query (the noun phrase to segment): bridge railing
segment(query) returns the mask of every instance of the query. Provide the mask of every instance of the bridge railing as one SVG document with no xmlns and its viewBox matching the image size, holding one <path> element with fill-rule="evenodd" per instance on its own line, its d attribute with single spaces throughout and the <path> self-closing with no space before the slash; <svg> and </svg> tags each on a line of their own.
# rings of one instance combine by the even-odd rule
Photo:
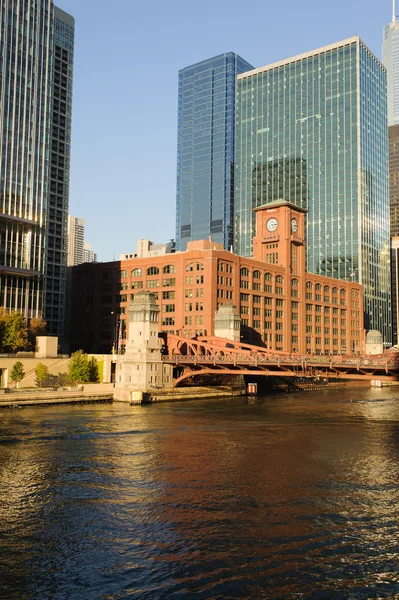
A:
<svg viewBox="0 0 399 600">
<path fill-rule="evenodd" d="M 344 368 L 359 368 L 373 369 L 371 368 L 399 369 L 399 360 L 392 358 L 388 359 L 381 357 L 373 359 L 367 359 L 363 357 L 358 357 L 348 358 L 340 356 L 322 357 L 310 357 L 301 355 L 279 356 L 252 353 L 246 354 L 235 353 L 230 355 L 216 354 L 214 356 L 204 355 L 183 355 L 177 354 L 167 355 L 163 355 L 162 359 L 168 362 L 198 364 L 219 364 L 223 363 L 233 364 L 242 363 L 254 365 L 266 364 L 298 366 L 304 368 L 307 366 L 319 366 L 331 368 L 335 367 Z"/>
</svg>

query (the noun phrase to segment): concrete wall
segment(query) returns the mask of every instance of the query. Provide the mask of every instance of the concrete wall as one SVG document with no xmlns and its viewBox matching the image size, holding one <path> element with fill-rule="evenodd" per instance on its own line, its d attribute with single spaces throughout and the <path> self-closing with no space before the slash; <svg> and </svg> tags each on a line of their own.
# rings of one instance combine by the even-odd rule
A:
<svg viewBox="0 0 399 600">
<path fill-rule="evenodd" d="M 13 367 L 16 362 L 21 362 L 23 365 L 25 376 L 23 380 L 18 384 L 18 388 L 31 387 L 36 387 L 36 376 L 35 369 L 39 363 L 43 364 L 48 367 L 49 373 L 51 375 L 58 376 L 68 371 L 70 358 L 20 358 L 16 356 L 12 358 L 0 358 L 0 369 L 2 372 L 2 378 L 1 387 L 17 387 L 10 379 L 10 374 Z"/>
</svg>

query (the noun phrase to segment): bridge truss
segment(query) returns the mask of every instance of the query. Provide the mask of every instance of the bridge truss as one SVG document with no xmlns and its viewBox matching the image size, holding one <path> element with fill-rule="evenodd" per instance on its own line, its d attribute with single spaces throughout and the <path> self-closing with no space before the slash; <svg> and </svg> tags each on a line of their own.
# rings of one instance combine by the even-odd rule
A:
<svg viewBox="0 0 399 600">
<path fill-rule="evenodd" d="M 368 380 L 393 381 L 399 378 L 399 354 L 393 352 L 375 356 L 341 355 L 328 356 L 306 355 L 276 351 L 240 342 L 234 342 L 223 338 L 204 336 L 193 339 L 189 339 L 171 334 L 167 334 L 163 354 L 163 361 L 174 366 L 174 387 L 193 377 L 213 376 L 218 378 L 245 375 L 286 378 L 301 378 L 319 380 Z"/>
</svg>

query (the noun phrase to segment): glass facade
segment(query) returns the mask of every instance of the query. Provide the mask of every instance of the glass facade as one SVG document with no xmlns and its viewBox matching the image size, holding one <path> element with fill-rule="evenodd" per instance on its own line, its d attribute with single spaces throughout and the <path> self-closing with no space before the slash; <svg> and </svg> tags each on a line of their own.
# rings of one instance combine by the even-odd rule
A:
<svg viewBox="0 0 399 600">
<path fill-rule="evenodd" d="M 392 125 L 399 124 L 399 23 L 395 20 L 384 27 L 383 43 L 382 50 L 382 57 L 383 63 L 387 70 L 388 107 L 388 125 Z"/>
<path fill-rule="evenodd" d="M 185 250 L 189 240 L 206 239 L 211 235 L 213 240 L 223 244 L 227 250 L 233 244 L 234 152 L 235 104 L 236 75 L 250 70 L 252 66 L 234 53 L 229 52 L 182 69 L 179 73 L 178 127 L 177 172 L 176 235 L 176 250 Z"/>
<path fill-rule="evenodd" d="M 52 76 L 51 134 L 47 228 L 45 283 L 44 314 L 47 322 L 48 333 L 59 337 L 59 342 L 63 346 L 65 320 L 67 247 L 71 138 L 72 100 L 74 49 L 74 18 L 55 6 L 54 11 L 54 36 Z"/>
<path fill-rule="evenodd" d="M 52 0 L 14 0 L 1 3 L 0 14 L 1 43 L 0 48 L 0 274 L 0 305 L 9 310 L 19 310 L 27 318 L 42 315 L 46 318 L 45 307 L 45 292 L 49 273 L 48 266 L 52 259 L 48 251 L 50 238 L 58 227 L 57 215 L 53 216 L 49 202 L 51 144 L 55 134 L 54 116 L 57 73 L 53 70 L 56 63 L 56 51 L 57 20 L 59 16 L 72 18 L 53 6 Z M 61 287 L 62 273 L 58 272 L 58 282 L 54 286 L 54 294 Z M 69 164 L 63 178 L 69 178 Z M 53 261 L 62 259 L 58 255 Z"/>
<path fill-rule="evenodd" d="M 384 340 L 391 341 L 391 315 L 389 281 L 390 258 L 389 243 L 387 110 L 386 72 L 380 63 L 357 36 L 342 42 L 252 71 L 238 77 L 236 113 L 235 217 L 237 254 L 251 256 L 255 224 L 254 207 L 280 199 L 287 200 L 307 210 L 307 271 L 339 279 L 358 281 L 365 286 L 365 325 L 367 329 L 379 329 L 384 335 Z"/>
</svg>

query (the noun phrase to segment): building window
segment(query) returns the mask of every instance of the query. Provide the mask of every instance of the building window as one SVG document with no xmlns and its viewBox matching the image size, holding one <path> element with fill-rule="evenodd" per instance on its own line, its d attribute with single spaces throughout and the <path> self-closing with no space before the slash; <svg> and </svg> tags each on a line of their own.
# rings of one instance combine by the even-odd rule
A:
<svg viewBox="0 0 399 600">
<path fill-rule="evenodd" d="M 131 289 L 142 289 L 143 287 L 143 281 L 136 281 L 131 283 Z"/>
<path fill-rule="evenodd" d="M 163 286 L 166 287 L 174 287 L 176 283 L 176 282 L 175 278 L 167 278 L 163 280 Z"/>
<path fill-rule="evenodd" d="M 175 291 L 166 291 L 162 292 L 162 298 L 165 299 L 175 299 Z"/>
<path fill-rule="evenodd" d="M 196 263 L 196 270 L 198 271 L 202 271 L 204 270 L 204 266 L 203 263 Z"/>
<path fill-rule="evenodd" d="M 147 283 L 147 288 L 155 288 L 159 287 L 159 280 L 148 280 Z"/>
<path fill-rule="evenodd" d="M 134 269 L 131 274 L 131 277 L 141 277 L 142 275 L 142 269 L 138 268 L 136 269 Z"/>
<path fill-rule="evenodd" d="M 149 276 L 154 275 L 158 275 L 159 273 L 159 268 L 157 267 L 152 266 L 147 269 L 147 275 Z"/>
<path fill-rule="evenodd" d="M 175 325 L 175 321 L 174 317 L 164 317 L 162 320 L 162 325 L 165 326 Z"/>
<path fill-rule="evenodd" d="M 166 274 L 174 274 L 176 271 L 176 269 L 174 265 L 166 265 L 163 269 L 163 273 Z"/>
<path fill-rule="evenodd" d="M 128 276 L 127 272 L 126 270 L 122 270 L 120 271 L 119 271 L 118 275 L 118 279 L 120 279 L 127 278 Z"/>
<path fill-rule="evenodd" d="M 174 312 L 175 312 L 175 304 L 166 304 L 164 305 L 163 306 L 163 312 L 169 313 Z"/>
<path fill-rule="evenodd" d="M 240 272 L 240 276 L 243 277 L 248 277 L 249 275 L 249 270 L 246 268 L 241 268 Z"/>
<path fill-rule="evenodd" d="M 261 275 L 259 270 L 254 270 L 253 273 L 253 279 L 260 279 Z"/>
<path fill-rule="evenodd" d="M 104 273 L 103 271 L 102 278 L 104 280 L 111 280 L 113 279 L 113 275 L 112 271 L 105 271 Z"/>
</svg>

